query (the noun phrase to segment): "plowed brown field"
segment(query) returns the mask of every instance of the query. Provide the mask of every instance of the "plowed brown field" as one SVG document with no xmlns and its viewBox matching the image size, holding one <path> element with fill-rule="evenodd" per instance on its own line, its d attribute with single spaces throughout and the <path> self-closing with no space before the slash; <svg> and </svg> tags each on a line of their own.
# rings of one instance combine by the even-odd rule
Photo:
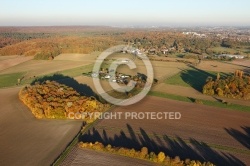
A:
<svg viewBox="0 0 250 166">
<path fill-rule="evenodd" d="M 140 149 L 141 146 L 146 146 L 152 151 L 158 152 L 163 151 L 172 157 L 177 155 L 181 157 L 181 159 L 189 158 L 204 161 L 210 161 L 218 165 L 250 165 L 250 147 L 249 143 L 250 137 L 250 114 L 247 112 L 232 111 L 224 109 L 196 104 L 176 101 L 155 97 L 148 97 L 141 102 L 127 107 L 118 107 L 112 110 L 114 112 L 124 112 L 128 111 L 133 112 L 180 112 L 182 116 L 180 120 L 163 119 L 157 120 L 141 119 L 125 119 L 125 115 L 120 119 L 111 119 L 102 120 L 81 137 L 83 141 L 102 141 L 105 145 L 109 143 L 114 146 L 122 146 Z"/>
<path fill-rule="evenodd" d="M 50 165 L 61 153 L 71 141 L 79 131 L 83 123 L 79 121 L 47 120 L 39 120 L 35 119 L 30 110 L 25 106 L 21 102 L 18 98 L 18 93 L 21 88 L 9 88 L 7 89 L 0 89 L 0 129 L 0 145 L 1 149 L 0 154 L 0 165 L 31 165 L 39 165 L 43 166 L 46 165 Z"/>
</svg>

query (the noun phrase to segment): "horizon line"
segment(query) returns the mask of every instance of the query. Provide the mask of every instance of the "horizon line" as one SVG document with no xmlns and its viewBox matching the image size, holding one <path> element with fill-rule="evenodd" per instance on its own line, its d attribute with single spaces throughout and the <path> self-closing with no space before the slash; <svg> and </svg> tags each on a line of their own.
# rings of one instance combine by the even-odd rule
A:
<svg viewBox="0 0 250 166">
<path fill-rule="evenodd" d="M 249 27 L 250 29 L 250 25 L 197 25 L 199 24 L 195 25 L 119 25 L 121 26 L 115 25 L 93 25 L 89 24 L 91 25 L 0 25 L 0 27 L 24 27 L 22 28 L 31 27 L 100 27 L 117 28 L 186 28 L 203 27 L 238 27 Z"/>
</svg>

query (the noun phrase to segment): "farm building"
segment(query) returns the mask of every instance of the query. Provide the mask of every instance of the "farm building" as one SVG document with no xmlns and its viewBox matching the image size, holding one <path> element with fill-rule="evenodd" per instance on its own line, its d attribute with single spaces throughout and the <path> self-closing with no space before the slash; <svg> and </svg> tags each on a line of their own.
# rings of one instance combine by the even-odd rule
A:
<svg viewBox="0 0 250 166">
<path fill-rule="evenodd" d="M 243 55 L 238 55 L 226 54 L 223 54 L 219 55 L 215 55 L 219 58 L 231 58 L 240 59 L 244 59 L 245 56 Z"/>
</svg>

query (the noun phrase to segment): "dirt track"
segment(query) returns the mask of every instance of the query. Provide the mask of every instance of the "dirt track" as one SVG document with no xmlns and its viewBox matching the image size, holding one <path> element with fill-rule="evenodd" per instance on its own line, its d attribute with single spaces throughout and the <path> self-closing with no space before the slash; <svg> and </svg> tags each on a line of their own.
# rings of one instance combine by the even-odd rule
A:
<svg viewBox="0 0 250 166">
<path fill-rule="evenodd" d="M 0 145 L 1 149 L 0 154 L 0 165 L 49 165 L 56 159 L 78 132 L 80 130 L 82 123 L 78 121 L 47 120 L 36 120 L 29 110 L 19 101 L 18 96 L 18 92 L 21 88 L 10 88 L 8 89 L 0 89 L 0 115 L 0 125 L 1 129 L 0 136 Z"/>
<path fill-rule="evenodd" d="M 150 120 L 144 119 L 140 120 L 123 119 L 103 120 L 82 137 L 82 141 L 100 141 L 106 144 L 109 143 L 115 146 L 122 146 L 139 148 L 143 145 L 148 147 L 152 150 L 157 152 L 161 150 L 172 157 L 178 155 L 183 159 L 186 158 L 196 159 L 204 161 L 208 160 L 219 165 L 239 165 L 250 164 L 250 147 L 249 143 L 250 135 L 249 131 L 250 129 L 250 114 L 245 112 L 240 112 L 201 105 L 170 100 L 154 97 L 148 97 L 141 102 L 131 106 L 125 107 L 118 107 L 113 110 L 113 112 L 123 112 L 127 111 L 142 112 L 150 112 L 154 111 L 159 112 L 164 112 L 169 111 L 180 112 L 182 116 L 180 120 Z"/>
</svg>

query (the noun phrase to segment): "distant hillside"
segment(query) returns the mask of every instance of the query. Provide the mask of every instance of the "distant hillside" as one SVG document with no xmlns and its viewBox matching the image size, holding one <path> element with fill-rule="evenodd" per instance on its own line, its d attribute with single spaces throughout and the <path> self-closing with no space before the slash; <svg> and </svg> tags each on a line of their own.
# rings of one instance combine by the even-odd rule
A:
<svg viewBox="0 0 250 166">
<path fill-rule="evenodd" d="M 94 51 L 102 51 L 112 46 L 119 44 L 127 44 L 137 48 L 147 54 L 152 54 L 160 56 L 167 56 L 171 55 L 183 58 L 201 58 L 203 57 L 213 59 L 214 55 L 227 54 L 233 54 L 249 56 L 250 50 L 250 43 L 245 41 L 240 41 L 230 38 L 225 39 L 213 34 L 208 33 L 204 37 L 191 35 L 187 35 L 179 30 L 167 29 L 143 29 L 137 28 L 137 29 L 87 26 L 71 26 L 67 27 L 59 26 L 51 27 L 0 27 L 0 55 L 20 55 L 35 56 L 35 59 L 48 59 L 63 53 L 79 53 L 83 54 L 90 53 Z"/>
<path fill-rule="evenodd" d="M 78 37 L 72 36 L 74 37 L 69 37 L 65 36 L 67 37 L 54 37 L 38 39 L 27 40 L 20 42 L 7 46 L 4 47 L 0 49 L 0 55 L 18 55 L 35 56 L 36 59 L 48 59 L 48 57 L 52 56 L 56 56 L 62 53 L 90 53 L 94 51 L 102 51 L 108 48 L 113 45 L 115 45 L 116 41 L 111 37 Z"/>
</svg>

